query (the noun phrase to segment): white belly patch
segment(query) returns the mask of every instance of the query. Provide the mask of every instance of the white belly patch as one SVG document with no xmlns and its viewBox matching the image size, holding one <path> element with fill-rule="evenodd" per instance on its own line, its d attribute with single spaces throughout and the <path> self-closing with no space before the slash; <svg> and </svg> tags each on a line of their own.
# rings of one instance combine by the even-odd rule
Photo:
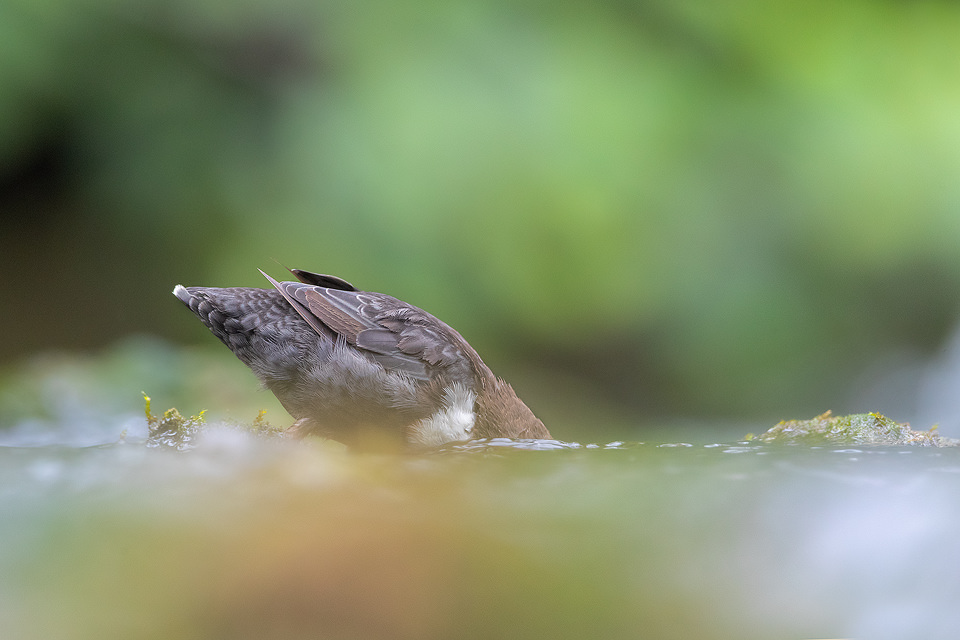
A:
<svg viewBox="0 0 960 640">
<path fill-rule="evenodd" d="M 457 382 L 445 389 L 443 407 L 435 414 L 419 421 L 411 426 L 409 432 L 409 437 L 412 443 L 424 446 L 439 446 L 449 442 L 469 440 L 476 420 L 475 408 L 476 394 Z"/>
</svg>

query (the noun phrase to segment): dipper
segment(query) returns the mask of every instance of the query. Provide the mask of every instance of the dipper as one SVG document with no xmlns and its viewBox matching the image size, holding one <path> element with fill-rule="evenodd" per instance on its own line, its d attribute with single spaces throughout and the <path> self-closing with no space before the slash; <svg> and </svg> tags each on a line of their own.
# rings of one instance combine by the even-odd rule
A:
<svg viewBox="0 0 960 640">
<path fill-rule="evenodd" d="M 450 442 L 484 438 L 551 438 L 550 433 L 507 383 L 496 376 L 458 332 L 426 311 L 385 294 L 361 291 L 341 278 L 294 269 L 290 271 L 300 282 L 278 282 L 261 270 L 274 289 L 185 287 L 178 284 L 172 292 L 251 370 L 297 421 L 286 432 L 298 437 L 314 434 L 352 445 L 398 439 L 412 446 L 437 446 Z"/>
</svg>

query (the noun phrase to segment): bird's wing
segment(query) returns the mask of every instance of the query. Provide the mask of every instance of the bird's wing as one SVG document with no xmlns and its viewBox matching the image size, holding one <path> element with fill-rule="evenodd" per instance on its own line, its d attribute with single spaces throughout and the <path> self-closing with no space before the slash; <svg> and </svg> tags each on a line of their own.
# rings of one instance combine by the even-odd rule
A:
<svg viewBox="0 0 960 640">
<path fill-rule="evenodd" d="M 264 274 L 298 312 L 319 334 L 339 336 L 348 343 L 364 351 L 388 370 L 401 371 L 413 377 L 424 380 L 432 379 L 431 372 L 441 371 L 456 378 L 474 378 L 479 357 L 455 330 L 425 311 L 385 294 L 319 286 L 294 282 L 278 282 Z"/>
</svg>

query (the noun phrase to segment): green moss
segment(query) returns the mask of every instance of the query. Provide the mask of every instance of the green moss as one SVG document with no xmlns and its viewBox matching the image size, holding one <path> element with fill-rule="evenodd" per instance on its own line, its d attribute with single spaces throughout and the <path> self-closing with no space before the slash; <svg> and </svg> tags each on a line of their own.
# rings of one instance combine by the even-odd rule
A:
<svg viewBox="0 0 960 640">
<path fill-rule="evenodd" d="M 147 447 L 166 447 L 181 450 L 192 448 L 196 439 L 206 426 L 205 409 L 196 415 L 185 417 L 175 408 L 171 408 L 165 411 L 161 417 L 154 415 L 151 410 L 151 398 L 143 393 L 145 404 L 145 414 L 148 426 Z M 249 424 L 236 424 L 231 426 L 258 436 L 275 436 L 282 434 L 282 429 L 273 426 L 265 420 L 266 411 L 261 409 L 255 419 Z"/>
<path fill-rule="evenodd" d="M 794 420 L 782 421 L 764 433 L 753 439 L 767 443 L 830 444 L 944 446 L 959 446 L 960 441 L 940 436 L 934 427 L 927 431 L 913 431 L 907 423 L 899 423 L 878 413 L 855 414 L 844 416 L 832 416 L 832 412 L 828 411 L 809 420 Z"/>
<path fill-rule="evenodd" d="M 147 447 L 168 447 L 182 450 L 190 448 L 205 423 L 204 411 L 185 419 L 176 408 L 171 408 L 165 411 L 161 417 L 155 416 L 151 410 L 151 398 L 144 393 L 145 411 L 149 432 L 147 443 Z"/>
<path fill-rule="evenodd" d="M 249 427 L 250 431 L 257 435 L 267 435 L 271 436 L 276 435 L 280 435 L 284 432 L 282 428 L 272 426 L 265 418 L 266 410 L 261 409 L 257 416 Z"/>
</svg>

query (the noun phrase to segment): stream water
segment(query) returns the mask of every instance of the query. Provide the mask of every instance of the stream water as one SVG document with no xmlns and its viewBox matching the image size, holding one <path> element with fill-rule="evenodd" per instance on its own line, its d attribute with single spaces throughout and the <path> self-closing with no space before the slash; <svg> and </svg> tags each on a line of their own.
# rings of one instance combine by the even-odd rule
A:
<svg viewBox="0 0 960 640">
<path fill-rule="evenodd" d="M 883 638 L 960 638 L 960 545 L 960 449 L 880 447 L 799 447 L 750 444 L 622 443 L 589 446 L 548 441 L 531 443 L 485 442 L 417 455 L 356 454 L 319 443 L 297 443 L 213 425 L 188 452 L 148 447 L 141 437 L 99 446 L 0 446 L 0 630 L 15 639 L 160 638 Z"/>
</svg>

